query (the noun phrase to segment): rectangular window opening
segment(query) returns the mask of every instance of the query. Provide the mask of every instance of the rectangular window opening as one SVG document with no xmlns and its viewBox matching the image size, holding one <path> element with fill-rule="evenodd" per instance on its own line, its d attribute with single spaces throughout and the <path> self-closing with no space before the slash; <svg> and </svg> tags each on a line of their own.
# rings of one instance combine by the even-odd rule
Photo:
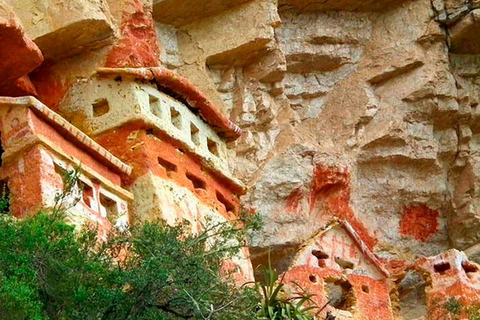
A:
<svg viewBox="0 0 480 320">
<path fill-rule="evenodd" d="M 441 262 L 436 264 L 435 263 L 434 268 L 435 272 L 440 273 L 438 274 L 444 275 L 447 271 L 451 269 L 450 263 L 446 262 Z"/>
<path fill-rule="evenodd" d="M 208 150 L 214 155 L 218 157 L 219 157 L 219 150 L 218 143 L 208 138 L 207 137 L 207 142 Z"/>
<path fill-rule="evenodd" d="M 319 267 L 326 267 L 326 262 L 325 260 L 329 258 L 329 255 L 326 253 L 320 250 L 313 250 L 311 254 L 317 258 Z"/>
<path fill-rule="evenodd" d="M 174 107 L 170 107 L 171 122 L 177 129 L 181 130 L 182 128 L 182 121 L 180 112 L 177 111 Z"/>
<path fill-rule="evenodd" d="M 94 206 L 94 191 L 92 187 L 80 181 L 79 180 L 78 184 L 82 194 L 82 198 L 81 198 L 83 201 L 89 208 L 94 209 L 96 209 L 92 207 Z"/>
<path fill-rule="evenodd" d="M 61 166 L 57 163 L 54 163 L 55 172 L 60 178 L 60 183 L 59 188 L 60 190 L 63 189 L 65 181 L 65 178 L 67 174 L 68 173 L 66 169 Z"/>
<path fill-rule="evenodd" d="M 116 219 L 119 215 L 118 207 L 118 203 L 114 200 L 110 198 L 103 194 L 100 194 L 100 212 L 102 216 L 112 222 L 116 220 Z"/>
<path fill-rule="evenodd" d="M 225 207 L 227 212 L 233 212 L 235 211 L 235 207 L 234 204 L 225 198 L 224 195 L 217 191 L 216 194 L 216 196 L 219 202 L 221 202 Z"/>
<path fill-rule="evenodd" d="M 151 95 L 149 95 L 149 101 L 150 111 L 156 116 L 160 118 L 162 118 L 162 112 L 159 98 L 155 96 Z"/>
<path fill-rule="evenodd" d="M 158 157 L 158 161 L 159 165 L 166 169 L 167 174 L 171 173 L 172 172 L 177 172 L 177 166 L 169 161 L 160 157 Z"/>
<path fill-rule="evenodd" d="M 186 176 L 192 183 L 195 189 L 202 189 L 206 190 L 206 182 L 200 178 L 188 172 L 187 172 Z"/>
<path fill-rule="evenodd" d="M 465 262 L 462 262 L 462 267 L 467 274 L 470 273 L 475 273 L 479 271 L 478 267 L 475 265 L 467 261 L 463 261 Z"/>
<path fill-rule="evenodd" d="M 92 103 L 93 112 L 93 116 L 95 117 L 99 117 L 108 113 L 110 108 L 109 109 L 109 104 L 107 99 L 99 99 Z"/>
<path fill-rule="evenodd" d="M 190 126 L 191 138 L 192 140 L 195 145 L 198 146 L 201 144 L 200 139 L 200 132 L 198 128 L 192 122 Z"/>
</svg>

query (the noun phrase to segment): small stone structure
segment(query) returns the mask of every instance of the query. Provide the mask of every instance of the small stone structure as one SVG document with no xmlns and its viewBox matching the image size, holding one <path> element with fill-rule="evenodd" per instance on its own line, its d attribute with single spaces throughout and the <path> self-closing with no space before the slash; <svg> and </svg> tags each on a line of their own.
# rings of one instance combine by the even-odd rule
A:
<svg viewBox="0 0 480 320">
<path fill-rule="evenodd" d="M 299 292 L 303 289 L 314 295 L 312 299 L 319 308 L 323 309 L 322 316 L 329 312 L 338 319 L 350 319 L 393 320 L 394 316 L 390 299 L 390 290 L 389 273 L 383 265 L 369 249 L 356 232 L 348 222 L 333 222 L 304 245 L 298 252 L 290 268 L 284 276 L 283 280 L 290 288 L 291 292 Z"/>
<path fill-rule="evenodd" d="M 123 174 L 123 185 L 135 195 L 133 208 L 135 219 L 141 221 L 162 219 L 172 224 L 185 220 L 190 223 L 194 232 L 203 230 L 209 220 L 224 221 L 237 219 L 240 212 L 239 198 L 245 191 L 244 185 L 231 174 L 226 159 L 226 139 L 235 139 L 239 134 L 237 127 L 219 112 L 198 89 L 187 80 L 160 68 L 101 69 L 90 79 L 82 80 L 73 85 L 59 106 L 59 112 L 75 125 L 91 136 L 103 146 L 132 167 L 132 174 Z M 250 261 L 245 259 L 249 251 L 245 251 L 240 258 L 238 273 L 246 280 L 253 279 L 253 273 Z"/>
<path fill-rule="evenodd" d="M 467 255 L 457 250 L 453 249 L 434 257 L 424 258 L 419 259 L 412 267 L 423 275 L 428 285 L 426 289 L 427 307 L 428 319 L 448 319 L 445 314 L 448 313 L 446 303 L 452 298 L 462 306 L 462 310 L 461 319 L 470 319 L 467 313 L 468 307 L 478 307 L 477 314 L 480 310 L 480 265 L 468 260 Z"/>
<path fill-rule="evenodd" d="M 218 211 L 226 218 L 239 213 L 239 201 L 238 196 L 244 193 L 244 185 L 232 176 L 226 162 L 226 148 L 225 143 L 203 118 L 197 115 L 184 103 L 159 90 L 156 84 L 137 79 L 137 73 L 120 69 L 97 74 L 94 78 L 76 83 L 60 105 L 59 110 L 69 120 L 132 166 L 133 174 L 124 176 L 124 182 L 134 194 L 138 195 L 135 206 L 141 220 L 161 218 L 171 223 L 180 218 L 187 218 L 194 226 L 207 216 L 201 217 L 196 211 L 214 209 Z M 189 193 L 179 190 L 178 201 L 172 192 L 165 190 L 180 187 Z M 175 205 L 188 209 L 184 212 L 175 209 Z"/>
<path fill-rule="evenodd" d="M 11 213 L 19 218 L 36 213 L 39 209 L 53 207 L 57 200 L 58 195 L 62 193 L 65 173 L 72 170 L 80 170 L 81 174 L 72 194 L 65 205 L 68 209 L 67 219 L 79 227 L 89 221 L 98 224 L 100 237 L 105 237 L 113 225 L 123 228 L 129 223 L 128 208 L 134 196 L 121 186 L 121 175 L 131 173 L 130 168 L 64 119 L 34 98 L 29 97 L 19 98 L 0 97 L 0 123 L 1 141 L 3 150 L 0 178 L 11 197 L 10 204 Z"/>
</svg>

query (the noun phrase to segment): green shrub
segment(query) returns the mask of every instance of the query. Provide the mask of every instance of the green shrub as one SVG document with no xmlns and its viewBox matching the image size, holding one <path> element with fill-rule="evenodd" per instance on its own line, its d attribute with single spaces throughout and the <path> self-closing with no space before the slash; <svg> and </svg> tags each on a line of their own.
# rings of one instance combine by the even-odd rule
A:
<svg viewBox="0 0 480 320">
<path fill-rule="evenodd" d="M 226 241 L 211 242 L 211 237 L 205 234 L 186 236 L 183 228 L 174 228 L 158 223 L 148 223 L 142 226 L 132 228 L 130 235 L 118 235 L 99 247 L 95 232 L 85 231 L 79 235 L 57 215 L 42 212 L 33 217 L 18 221 L 4 214 L 0 219 L 0 319 L 116 319 L 150 319 L 254 319 L 258 302 L 257 291 L 245 287 L 238 290 L 231 281 L 226 281 L 219 276 L 221 261 L 236 251 L 235 247 L 228 247 Z M 128 248 L 130 253 L 125 261 L 116 261 L 111 255 L 120 248 Z M 231 227 L 220 226 L 217 231 L 225 236 L 236 231 Z M 211 251 L 204 251 L 208 240 L 211 247 Z"/>
<path fill-rule="evenodd" d="M 448 313 L 453 320 L 459 319 L 463 312 L 468 315 L 468 320 L 480 320 L 480 303 L 473 304 L 469 306 L 465 306 L 461 301 L 454 297 L 450 297 L 444 304 L 444 308 Z"/>
</svg>

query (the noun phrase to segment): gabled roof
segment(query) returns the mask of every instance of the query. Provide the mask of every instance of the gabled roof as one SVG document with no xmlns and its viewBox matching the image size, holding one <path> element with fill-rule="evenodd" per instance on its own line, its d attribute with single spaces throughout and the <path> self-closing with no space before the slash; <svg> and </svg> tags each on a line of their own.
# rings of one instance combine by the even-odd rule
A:
<svg viewBox="0 0 480 320">
<path fill-rule="evenodd" d="M 91 155 L 104 164 L 118 172 L 126 174 L 131 174 L 132 168 L 121 161 L 93 140 L 62 117 L 33 97 L 28 96 L 26 97 L 13 98 L 9 97 L 0 97 L 0 115 L 6 114 L 11 107 L 27 107 L 61 133 L 65 138 L 80 144 L 82 148 L 88 151 L 90 155 Z"/>
<path fill-rule="evenodd" d="M 361 238 L 354 228 L 347 221 L 343 220 L 332 220 L 325 228 L 320 231 L 304 244 L 300 249 L 292 265 L 294 265 L 299 258 L 302 252 L 303 254 L 305 248 L 312 244 L 317 240 L 322 238 L 329 232 L 336 227 L 342 228 L 353 241 L 357 246 L 362 254 L 379 270 L 381 274 L 388 278 L 391 275 L 384 265 L 369 248 L 365 242 Z"/>
<path fill-rule="evenodd" d="M 151 67 L 147 68 L 101 68 L 97 70 L 96 74 L 100 76 L 109 77 L 132 77 L 141 80 L 154 81 L 160 86 L 168 89 L 179 95 L 188 103 L 188 107 L 199 113 L 202 118 L 222 137 L 228 140 L 234 140 L 241 136 L 242 132 L 241 128 L 235 124 L 215 106 L 201 90 L 186 78 L 170 70 L 159 67 Z"/>
</svg>

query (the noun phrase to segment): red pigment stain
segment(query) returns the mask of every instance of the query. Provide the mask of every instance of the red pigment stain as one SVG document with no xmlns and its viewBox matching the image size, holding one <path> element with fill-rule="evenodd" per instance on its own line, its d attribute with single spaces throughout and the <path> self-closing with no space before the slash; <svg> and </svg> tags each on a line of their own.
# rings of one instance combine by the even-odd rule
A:
<svg viewBox="0 0 480 320">
<path fill-rule="evenodd" d="M 69 85 L 68 83 L 60 78 L 59 75 L 52 71 L 49 64 L 45 63 L 38 69 L 34 72 L 30 74 L 30 78 L 35 86 L 37 92 L 37 96 L 39 100 L 53 110 L 56 111 L 59 104 L 62 99 L 67 92 Z"/>
<path fill-rule="evenodd" d="M 144 5 L 141 0 L 132 0 L 131 5 L 132 12 L 124 12 L 122 19 L 121 32 L 121 37 L 107 57 L 106 67 L 118 68 L 127 67 L 152 67 L 160 65 L 158 57 L 160 56 L 159 46 L 157 45 L 156 36 L 151 13 L 145 11 Z"/>
<path fill-rule="evenodd" d="M 28 75 L 26 75 L 19 78 L 12 82 L 9 82 L 0 86 L 0 96 L 18 97 L 25 96 L 37 96 L 37 92 L 35 88 Z"/>
<path fill-rule="evenodd" d="M 0 38 L 2 41 L 0 48 L 0 72 L 3 76 L 0 80 L 0 84 L 15 80 L 27 74 L 32 71 L 42 63 L 43 59 L 42 54 L 36 44 L 24 34 L 19 21 L 13 17 L 13 13 L 7 11 L 8 20 L 2 19 L 0 26 Z"/>
<path fill-rule="evenodd" d="M 426 241 L 438 230 L 439 222 L 438 224 L 439 211 L 433 210 L 422 204 L 423 205 L 417 205 L 411 206 L 404 208 L 401 219 L 400 224 L 400 234 L 405 236 L 409 236 L 414 238 L 422 242 Z"/>
<path fill-rule="evenodd" d="M 302 190 L 300 189 L 294 189 L 286 199 L 286 210 L 289 212 L 294 213 L 298 211 L 299 205 L 304 196 Z"/>
<path fill-rule="evenodd" d="M 354 212 L 350 205 L 351 186 L 350 185 L 350 174 L 346 168 L 331 167 L 319 165 L 314 170 L 309 202 L 311 213 L 320 204 L 323 210 L 326 214 L 349 222 L 359 236 L 370 250 L 377 244 L 377 239 L 371 236 L 365 226 L 354 216 Z"/>
<path fill-rule="evenodd" d="M 344 169 L 332 167 L 327 167 L 319 165 L 320 166 L 315 167 L 313 177 L 311 190 L 310 197 L 310 203 L 312 207 L 316 201 L 319 196 L 327 196 L 334 193 L 350 194 L 349 175 L 348 171 Z"/>
<path fill-rule="evenodd" d="M 405 261 L 392 259 L 391 260 L 383 258 L 379 258 L 379 259 L 387 269 L 391 275 L 402 275 L 408 267 L 409 267 Z"/>
</svg>

